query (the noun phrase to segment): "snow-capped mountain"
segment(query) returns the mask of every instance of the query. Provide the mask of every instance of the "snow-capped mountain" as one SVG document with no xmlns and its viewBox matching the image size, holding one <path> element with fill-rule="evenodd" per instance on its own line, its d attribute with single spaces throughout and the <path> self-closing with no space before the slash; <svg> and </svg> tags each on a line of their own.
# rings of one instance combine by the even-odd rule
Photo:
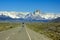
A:
<svg viewBox="0 0 60 40">
<path fill-rule="evenodd" d="M 11 12 L 4 11 L 0 11 L 0 16 L 4 15 L 2 16 L 7 18 L 6 19 L 10 18 L 11 19 L 16 19 L 21 20 L 19 19 L 30 20 L 50 20 L 54 19 L 58 17 L 60 17 L 60 14 L 48 13 L 42 13 L 38 10 L 34 11 L 33 13 L 29 12 L 15 12 L 11 11 Z M 0 17 L 0 21 L 2 18 L 3 17 Z"/>
<path fill-rule="evenodd" d="M 28 12 L 11 12 L 3 11 L 5 12 L 1 11 L 0 10 L 0 15 L 3 15 L 8 16 L 12 18 L 25 18 L 26 15 L 30 13 Z"/>
</svg>

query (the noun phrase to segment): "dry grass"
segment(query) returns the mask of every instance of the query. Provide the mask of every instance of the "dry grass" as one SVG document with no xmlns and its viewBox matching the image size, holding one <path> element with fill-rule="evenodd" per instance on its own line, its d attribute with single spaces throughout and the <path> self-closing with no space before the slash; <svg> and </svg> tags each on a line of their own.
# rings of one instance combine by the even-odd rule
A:
<svg viewBox="0 0 60 40">
<path fill-rule="evenodd" d="M 44 34 L 49 37 L 53 39 L 54 40 L 60 40 L 60 23 L 27 23 L 27 25 L 26 23 L 27 27 L 39 33 Z"/>
<path fill-rule="evenodd" d="M 9 29 L 14 28 L 20 26 L 20 23 L 16 22 L 18 23 L 8 22 L 0 22 L 0 31 L 8 30 Z"/>
</svg>

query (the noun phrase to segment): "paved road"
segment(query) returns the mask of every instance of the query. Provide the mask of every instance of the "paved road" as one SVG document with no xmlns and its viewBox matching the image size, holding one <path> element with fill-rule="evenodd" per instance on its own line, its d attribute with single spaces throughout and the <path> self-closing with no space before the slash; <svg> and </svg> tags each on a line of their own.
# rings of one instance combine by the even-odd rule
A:
<svg viewBox="0 0 60 40">
<path fill-rule="evenodd" d="M 25 27 L 16 27 L 18 28 L 11 29 L 6 31 L 0 32 L 0 40 L 53 40 L 41 34 L 39 34 Z"/>
</svg>

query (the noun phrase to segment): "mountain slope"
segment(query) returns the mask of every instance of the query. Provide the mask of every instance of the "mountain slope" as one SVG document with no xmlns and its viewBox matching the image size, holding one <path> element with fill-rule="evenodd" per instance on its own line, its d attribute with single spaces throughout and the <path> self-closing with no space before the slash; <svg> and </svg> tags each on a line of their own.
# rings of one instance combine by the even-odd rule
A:
<svg viewBox="0 0 60 40">
<path fill-rule="evenodd" d="M 52 20 L 51 22 L 60 22 L 60 17 L 57 18 Z"/>
<path fill-rule="evenodd" d="M 52 13 L 48 14 L 50 13 L 46 14 L 42 13 L 38 10 L 34 11 L 33 13 L 29 12 L 10 12 L 4 11 L 0 11 L 0 20 L 4 20 L 2 21 L 7 20 L 11 21 L 9 20 L 21 21 L 41 21 L 46 22 L 50 20 L 54 19 L 58 17 L 60 17 L 60 15 L 59 14 L 55 15 L 57 14 L 50 14 Z"/>
<path fill-rule="evenodd" d="M 0 21 L 7 20 L 13 20 L 11 17 L 3 15 L 0 15 Z"/>
</svg>

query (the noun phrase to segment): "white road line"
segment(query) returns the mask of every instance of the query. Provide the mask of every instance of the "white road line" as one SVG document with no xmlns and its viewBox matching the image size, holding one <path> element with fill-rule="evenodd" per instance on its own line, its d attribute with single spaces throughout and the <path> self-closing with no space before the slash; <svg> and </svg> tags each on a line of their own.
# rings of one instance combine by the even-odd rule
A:
<svg viewBox="0 0 60 40">
<path fill-rule="evenodd" d="M 31 38 L 26 28 L 27 27 L 25 27 L 27 34 L 29 38 L 29 40 L 31 40 Z"/>
<path fill-rule="evenodd" d="M 8 39 L 12 36 L 11 35 L 15 35 L 17 33 L 12 33 L 12 34 L 6 38 L 6 40 L 10 40 Z"/>
<path fill-rule="evenodd" d="M 5 39 L 8 40 L 10 37 L 9 36 Z"/>
</svg>

